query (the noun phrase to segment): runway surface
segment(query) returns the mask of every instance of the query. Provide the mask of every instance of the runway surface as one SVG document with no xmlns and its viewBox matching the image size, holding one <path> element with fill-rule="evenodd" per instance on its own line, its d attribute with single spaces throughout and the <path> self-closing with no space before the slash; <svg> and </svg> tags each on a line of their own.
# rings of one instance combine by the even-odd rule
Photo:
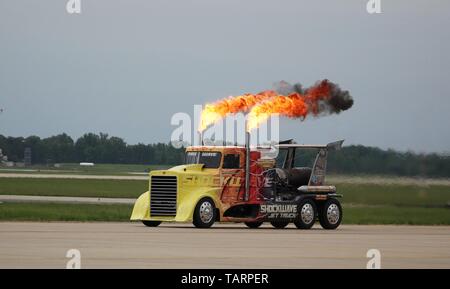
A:
<svg viewBox="0 0 450 289">
<path fill-rule="evenodd" d="M 88 268 L 329 268 L 365 268 L 368 261 L 366 254 L 369 249 L 378 249 L 381 254 L 381 268 L 450 268 L 450 226 L 389 226 L 373 225 L 369 226 L 345 225 L 334 231 L 327 231 L 317 227 L 307 231 L 296 229 L 291 225 L 285 230 L 276 230 L 265 224 L 261 229 L 248 229 L 242 224 L 216 224 L 212 229 L 195 229 L 189 224 L 164 224 L 156 228 L 148 228 L 139 223 L 66 223 L 0 222 L 0 268 L 65 268 L 68 261 L 66 254 L 69 249 L 78 249 L 81 254 L 81 268 Z"/>
</svg>

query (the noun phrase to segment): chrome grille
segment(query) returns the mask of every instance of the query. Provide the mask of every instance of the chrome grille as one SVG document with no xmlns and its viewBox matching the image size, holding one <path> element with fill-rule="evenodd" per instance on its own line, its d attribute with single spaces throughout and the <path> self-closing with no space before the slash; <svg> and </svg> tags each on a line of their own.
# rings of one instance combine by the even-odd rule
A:
<svg viewBox="0 0 450 289">
<path fill-rule="evenodd" d="M 177 176 L 152 176 L 151 179 L 150 207 L 150 216 L 176 216 L 177 194 Z"/>
</svg>

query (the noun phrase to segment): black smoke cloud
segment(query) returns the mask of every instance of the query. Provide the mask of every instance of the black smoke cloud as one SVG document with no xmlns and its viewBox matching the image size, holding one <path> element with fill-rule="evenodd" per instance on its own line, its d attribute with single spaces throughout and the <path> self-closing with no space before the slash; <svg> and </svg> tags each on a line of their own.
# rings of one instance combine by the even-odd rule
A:
<svg viewBox="0 0 450 289">
<path fill-rule="evenodd" d="M 324 113 L 339 113 L 343 111 L 347 110 L 353 106 L 354 101 L 348 90 L 342 90 L 339 85 L 332 82 L 328 80 L 321 80 L 323 81 L 318 81 L 315 85 L 309 88 L 303 88 L 302 84 L 298 83 L 293 85 L 285 81 L 281 81 L 274 83 L 273 88 L 275 91 L 281 95 L 285 95 L 286 96 L 295 93 L 297 93 L 301 95 L 305 95 L 308 91 L 310 89 L 319 85 L 326 81 L 330 88 L 330 97 L 325 101 L 320 104 L 320 111 Z"/>
</svg>

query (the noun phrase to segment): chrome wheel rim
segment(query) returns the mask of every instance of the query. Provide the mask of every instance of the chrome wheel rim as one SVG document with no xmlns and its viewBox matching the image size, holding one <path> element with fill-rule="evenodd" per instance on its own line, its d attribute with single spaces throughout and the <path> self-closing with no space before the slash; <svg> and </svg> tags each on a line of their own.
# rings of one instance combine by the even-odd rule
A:
<svg viewBox="0 0 450 289">
<path fill-rule="evenodd" d="M 213 208 L 211 203 L 209 202 L 203 202 L 200 207 L 200 218 L 204 223 L 208 223 L 212 220 L 213 216 Z"/>
<path fill-rule="evenodd" d="M 327 209 L 327 218 L 329 223 L 334 225 L 334 224 L 338 223 L 340 216 L 340 212 L 339 207 L 335 204 L 331 204 Z"/>
<path fill-rule="evenodd" d="M 307 203 L 303 205 L 301 211 L 301 217 L 302 221 L 306 224 L 310 224 L 313 220 L 314 222 L 314 210 L 311 204 Z"/>
</svg>

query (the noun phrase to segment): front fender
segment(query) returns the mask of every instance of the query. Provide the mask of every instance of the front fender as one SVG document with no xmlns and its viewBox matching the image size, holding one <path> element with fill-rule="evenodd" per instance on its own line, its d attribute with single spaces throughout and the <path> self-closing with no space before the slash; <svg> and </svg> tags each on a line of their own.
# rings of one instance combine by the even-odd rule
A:
<svg viewBox="0 0 450 289">
<path fill-rule="evenodd" d="M 134 207 L 131 215 L 130 220 L 145 220 L 150 218 L 149 214 L 150 208 L 149 209 L 150 203 L 150 196 L 149 191 L 147 191 L 139 196 L 134 205 Z"/>
<path fill-rule="evenodd" d="M 178 204 L 177 211 L 177 215 L 174 221 L 185 222 L 189 222 L 193 221 L 193 216 L 195 208 L 198 202 L 203 198 L 207 197 L 213 200 L 215 207 L 219 209 L 220 212 L 223 212 L 220 201 L 217 194 L 217 189 L 209 189 L 202 192 L 190 193 L 185 194 Z"/>
<path fill-rule="evenodd" d="M 215 207 L 219 209 L 221 215 L 222 215 L 223 209 L 220 201 L 218 197 L 217 189 L 207 189 L 199 193 L 197 190 L 196 193 L 188 192 L 184 192 L 180 197 L 177 204 L 177 214 L 175 218 L 171 217 L 150 217 L 150 195 L 149 191 L 146 192 L 140 195 L 136 201 L 131 215 L 130 220 L 134 221 L 137 220 L 148 220 L 185 222 L 192 222 L 193 218 L 194 211 L 197 204 L 202 198 L 208 197 L 214 201 Z"/>
</svg>

